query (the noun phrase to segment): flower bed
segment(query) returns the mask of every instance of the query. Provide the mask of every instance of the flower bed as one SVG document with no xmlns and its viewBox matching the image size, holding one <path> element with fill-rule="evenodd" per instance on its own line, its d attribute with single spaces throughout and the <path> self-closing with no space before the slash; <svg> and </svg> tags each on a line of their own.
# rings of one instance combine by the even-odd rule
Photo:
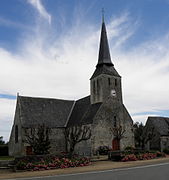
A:
<svg viewBox="0 0 169 180">
<path fill-rule="evenodd" d="M 143 160 L 147 160 L 154 159 L 158 157 L 165 157 L 165 154 L 160 152 L 155 152 L 157 153 L 151 153 L 137 154 L 129 154 L 124 156 L 121 160 L 123 162 L 130 161 Z"/>
<path fill-rule="evenodd" d="M 118 161 L 124 161 L 122 162 L 128 161 L 145 160 L 152 159 L 160 157 L 165 157 L 165 153 L 164 153 L 157 151 L 151 151 L 135 150 L 131 150 L 127 151 L 109 151 L 108 154 L 108 158 L 109 160 Z"/>
<path fill-rule="evenodd" d="M 30 161 L 29 158 L 25 157 L 18 160 L 17 159 L 16 165 L 16 169 L 19 170 L 31 170 L 35 171 L 40 170 L 45 170 L 62 168 L 77 167 L 82 166 L 86 166 L 91 164 L 90 159 L 85 157 L 81 158 L 75 157 L 71 159 L 63 157 L 59 158 L 61 157 L 52 156 L 54 157 L 41 157 L 35 161 Z"/>
</svg>

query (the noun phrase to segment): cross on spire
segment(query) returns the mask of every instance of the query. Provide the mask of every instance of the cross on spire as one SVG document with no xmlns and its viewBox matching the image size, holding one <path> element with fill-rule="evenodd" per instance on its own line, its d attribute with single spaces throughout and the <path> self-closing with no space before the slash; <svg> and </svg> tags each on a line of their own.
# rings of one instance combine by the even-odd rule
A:
<svg viewBox="0 0 169 180">
<path fill-rule="evenodd" d="M 102 24 L 104 21 L 104 12 L 105 14 L 104 8 L 102 8 Z"/>
</svg>

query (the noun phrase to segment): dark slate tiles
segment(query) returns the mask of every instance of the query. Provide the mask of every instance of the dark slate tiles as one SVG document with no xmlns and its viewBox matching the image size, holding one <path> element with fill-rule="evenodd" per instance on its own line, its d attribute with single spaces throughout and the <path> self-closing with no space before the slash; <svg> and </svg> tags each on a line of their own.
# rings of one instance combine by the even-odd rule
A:
<svg viewBox="0 0 169 180">
<path fill-rule="evenodd" d="M 19 100 L 21 112 L 20 111 L 21 114 L 22 126 L 26 127 L 30 127 L 39 124 L 45 124 L 49 127 L 64 127 L 66 122 L 67 122 L 70 112 L 74 103 L 74 101 L 66 100 L 55 99 L 45 98 L 38 98 L 30 97 L 18 96 Z"/>
</svg>

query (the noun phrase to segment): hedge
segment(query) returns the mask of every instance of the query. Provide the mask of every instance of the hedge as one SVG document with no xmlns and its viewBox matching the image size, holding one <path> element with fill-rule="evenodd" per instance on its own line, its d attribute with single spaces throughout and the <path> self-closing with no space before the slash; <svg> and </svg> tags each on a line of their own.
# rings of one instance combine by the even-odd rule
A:
<svg viewBox="0 0 169 180">
<path fill-rule="evenodd" d="M 8 156 L 8 145 L 0 145 L 0 156 Z"/>
</svg>

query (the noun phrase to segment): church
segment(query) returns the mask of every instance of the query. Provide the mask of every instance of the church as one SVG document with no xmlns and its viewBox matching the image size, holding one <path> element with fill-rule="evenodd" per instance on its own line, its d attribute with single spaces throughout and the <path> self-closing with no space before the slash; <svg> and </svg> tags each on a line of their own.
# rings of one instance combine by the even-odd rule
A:
<svg viewBox="0 0 169 180">
<path fill-rule="evenodd" d="M 91 136 L 88 140 L 79 142 L 74 151 L 79 154 L 85 154 L 91 156 L 96 153 L 100 146 L 107 146 L 114 150 L 122 150 L 129 146 L 134 147 L 133 121 L 124 104 L 123 104 L 121 80 L 121 77 L 115 68 L 111 60 L 105 23 L 103 19 L 102 23 L 99 53 L 96 68 L 90 79 L 90 95 L 77 100 L 67 100 L 47 98 L 26 97 L 18 95 L 17 100 L 15 114 L 9 142 L 9 155 L 14 156 L 29 155 L 32 147 L 24 141 L 25 135 L 24 129 L 34 127 L 41 124 L 45 124 L 45 126 L 51 129 L 50 138 L 51 145 L 50 152 L 53 154 L 66 151 L 66 142 L 64 132 L 66 127 L 76 126 L 80 124 L 90 126 L 91 130 Z M 118 139 L 110 128 L 117 128 L 120 127 L 123 131 L 123 138 Z"/>
</svg>

